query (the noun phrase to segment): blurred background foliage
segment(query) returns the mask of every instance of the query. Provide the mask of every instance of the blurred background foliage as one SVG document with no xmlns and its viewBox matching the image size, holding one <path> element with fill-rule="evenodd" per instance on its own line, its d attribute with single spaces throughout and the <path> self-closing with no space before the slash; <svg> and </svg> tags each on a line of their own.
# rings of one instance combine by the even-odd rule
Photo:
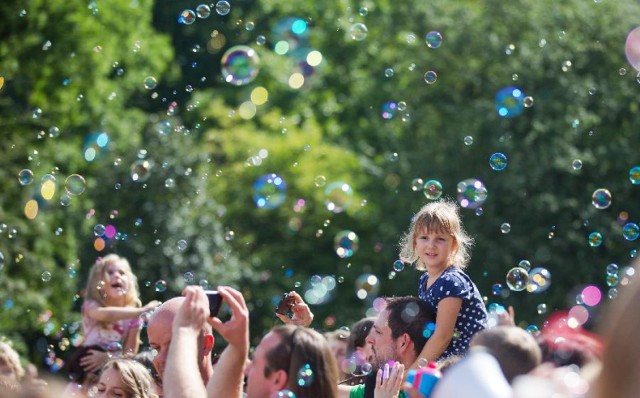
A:
<svg viewBox="0 0 640 398">
<path fill-rule="evenodd" d="M 208 3 L 189 25 L 178 19 L 185 9 L 198 10 L 199 1 L 133 0 L 70 2 L 59 0 L 5 1 L 0 4 L 0 77 L 0 124 L 3 144 L 0 149 L 0 330 L 34 361 L 55 371 L 79 338 L 80 295 L 94 258 L 113 251 L 129 258 L 139 279 L 143 301 L 171 298 L 190 282 L 212 287 L 225 283 L 242 289 L 251 307 L 252 336 L 257 338 L 275 322 L 271 311 L 284 291 L 297 290 L 311 302 L 317 329 L 329 330 L 349 325 L 366 314 L 376 296 L 416 294 L 419 274 L 411 265 L 394 271 L 398 241 L 414 213 L 427 201 L 416 179 L 441 181 L 444 197 L 455 198 L 457 182 L 471 178 L 482 180 L 489 192 L 481 212 L 462 208 L 463 221 L 476 242 L 468 272 L 489 302 L 515 306 L 519 324 L 541 326 L 551 311 L 573 307 L 582 286 L 597 285 L 605 296 L 615 297 L 615 283 L 606 279 L 608 264 L 628 265 L 639 244 L 622 236 L 623 225 L 639 221 L 640 187 L 631 183 L 628 171 L 639 163 L 638 81 L 624 54 L 625 39 L 640 19 L 640 7 L 635 1 L 478 1 L 230 1 L 230 10 Z M 260 58 L 255 79 L 241 86 L 223 80 L 221 61 L 226 50 L 237 45 L 251 46 Z M 552 273 L 551 288 L 539 294 L 509 290 L 504 276 L 523 259 Z M 504 119 L 496 113 L 496 95 L 503 87 L 517 87 L 534 101 L 519 116 Z M 254 200 L 254 181 L 274 173 L 287 184 L 282 203 L 261 209 Z M 359 238 L 351 256 L 339 257 L 333 240 L 342 231 L 353 231 Z M 613 195 L 612 206 L 599 210 L 591 204 L 593 191 L 606 187 Z M 97 224 L 115 226 L 117 233 L 98 251 L 94 229 Z M 66 195 L 65 180 L 74 173 L 83 176 L 86 190 L 81 195 Z M 507 155 L 508 165 L 502 172 L 491 169 L 488 158 L 498 151 Z M 46 174 L 55 177 L 55 196 L 45 200 L 41 188 Z M 444 37 L 439 48 L 429 48 L 424 37 L 433 30 Z M 400 105 L 391 119 L 382 118 L 382 106 L 390 102 Z M 33 182 L 23 186 L 17 177 L 22 169 L 32 170 Z M 34 220 L 24 217 L 28 200 L 39 203 Z M 587 239 L 591 232 L 601 232 L 604 243 L 593 248 Z M 427 85 L 424 74 L 435 70 L 438 80 Z M 321 55 L 318 65 L 309 66 L 309 52 Z M 303 33 L 291 33 L 294 21 L 303 21 Z M 600 306 L 595 306 L 587 326 L 592 326 Z M 284 40 L 290 48 L 285 53 L 278 45 Z M 330 211 L 331 201 L 345 211 Z M 105 146 L 95 144 L 102 132 Z"/>
</svg>

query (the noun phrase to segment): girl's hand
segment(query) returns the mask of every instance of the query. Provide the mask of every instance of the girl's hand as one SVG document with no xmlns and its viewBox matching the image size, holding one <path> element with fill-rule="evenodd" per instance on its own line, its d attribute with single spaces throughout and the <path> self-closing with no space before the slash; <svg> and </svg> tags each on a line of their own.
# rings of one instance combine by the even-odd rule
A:
<svg viewBox="0 0 640 398">
<path fill-rule="evenodd" d="M 149 311 L 149 312 L 153 311 L 162 304 L 161 302 L 157 300 L 153 300 L 141 308 L 146 312 Z"/>
<path fill-rule="evenodd" d="M 276 313 L 276 315 L 283 323 L 288 324 L 293 324 L 298 326 L 309 327 L 314 319 L 314 316 L 309 307 L 298 293 L 294 291 L 289 292 L 289 294 L 294 297 L 294 302 L 291 311 L 293 314 L 292 318 L 289 318 L 288 316 Z"/>
<path fill-rule="evenodd" d="M 404 365 L 398 362 L 396 362 L 390 370 L 389 363 L 385 364 L 383 369 L 379 369 L 376 378 L 376 386 L 374 392 L 374 398 L 396 398 L 398 395 L 404 379 Z M 388 378 L 384 377 L 388 374 Z"/>
<path fill-rule="evenodd" d="M 108 354 L 106 352 L 95 350 L 88 350 L 86 355 L 80 359 L 80 364 L 87 373 L 93 373 L 101 369 L 103 365 L 107 362 L 108 358 Z"/>
</svg>

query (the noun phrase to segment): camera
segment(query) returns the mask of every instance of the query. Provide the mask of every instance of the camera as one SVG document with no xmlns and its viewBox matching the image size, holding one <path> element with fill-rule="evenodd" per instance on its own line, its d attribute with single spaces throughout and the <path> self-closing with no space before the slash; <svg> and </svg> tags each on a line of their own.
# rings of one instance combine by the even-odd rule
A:
<svg viewBox="0 0 640 398">
<path fill-rule="evenodd" d="M 222 302 L 222 298 L 217 290 L 206 290 L 204 291 L 207 296 L 209 304 L 210 313 L 210 317 L 216 317 L 220 309 Z"/>
<path fill-rule="evenodd" d="M 295 303 L 295 298 L 292 294 L 288 293 L 284 293 L 282 298 L 275 309 L 275 312 L 281 315 L 288 315 L 292 308 Z"/>
</svg>

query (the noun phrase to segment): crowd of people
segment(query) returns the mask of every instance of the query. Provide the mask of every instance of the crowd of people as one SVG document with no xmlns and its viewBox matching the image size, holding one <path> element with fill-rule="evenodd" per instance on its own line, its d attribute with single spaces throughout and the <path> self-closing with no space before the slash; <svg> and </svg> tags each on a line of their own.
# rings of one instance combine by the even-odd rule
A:
<svg viewBox="0 0 640 398">
<path fill-rule="evenodd" d="M 216 293 L 229 308 L 230 318 L 224 321 L 210 311 L 210 297 L 198 286 L 187 286 L 181 295 L 162 303 L 154 301 L 141 305 L 136 278 L 127 260 L 113 253 L 97 260 L 89 274 L 82 310 L 84 343 L 77 348 L 66 366 L 70 381 L 64 386 L 42 381 L 33 366 L 24 368 L 16 351 L 7 342 L 0 342 L 0 389 L 7 398 L 92 397 L 147 398 L 182 398 L 244 397 L 251 398 L 349 398 L 371 397 L 452 398 L 472 396 L 479 398 L 577 397 L 602 398 L 613 395 L 624 398 L 640 395 L 640 381 L 633 377 L 640 369 L 634 334 L 640 325 L 640 317 L 634 316 L 634 304 L 640 300 L 640 284 L 631 282 L 603 314 L 599 334 L 588 332 L 561 315 L 549 321 L 538 336 L 515 325 L 513 311 L 502 313 L 497 326 L 489 325 L 486 307 L 475 284 L 463 270 L 469 259 L 472 241 L 463 228 L 456 204 L 439 200 L 425 205 L 415 216 L 401 242 L 401 259 L 426 272 L 420 277 L 416 296 L 386 297 L 377 317 L 363 318 L 348 328 L 322 334 L 313 328 L 313 312 L 296 291 L 286 294 L 287 308 L 275 314 L 284 323 L 269 330 L 255 347 L 250 347 L 248 307 L 240 290 L 220 285 Z M 139 352 L 140 332 L 145 322 L 151 351 Z M 214 333 L 226 342 L 226 347 L 213 361 Z"/>
</svg>

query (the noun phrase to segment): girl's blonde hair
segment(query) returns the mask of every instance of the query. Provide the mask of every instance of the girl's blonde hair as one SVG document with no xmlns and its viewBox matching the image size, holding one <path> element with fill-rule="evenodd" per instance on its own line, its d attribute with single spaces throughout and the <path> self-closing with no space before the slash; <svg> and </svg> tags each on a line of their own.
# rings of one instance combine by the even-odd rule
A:
<svg viewBox="0 0 640 398">
<path fill-rule="evenodd" d="M 0 341 L 0 365 L 6 365 L 11 369 L 16 381 L 20 381 L 25 373 L 24 369 L 20 362 L 19 354 L 14 350 L 10 344 L 5 341 Z"/>
<path fill-rule="evenodd" d="M 415 241 L 417 236 L 424 230 L 428 232 L 446 233 L 452 236 L 454 240 L 454 251 L 450 259 L 450 265 L 454 265 L 464 269 L 467 265 L 470 258 L 470 251 L 473 244 L 473 240 L 464 229 L 459 213 L 457 204 L 447 200 L 438 200 L 424 205 L 412 219 L 409 229 L 402 237 L 400 241 L 400 259 L 406 263 L 416 263 L 416 268 L 420 270 L 426 270 L 425 265 L 420 261 L 415 249 Z"/>
<path fill-rule="evenodd" d="M 127 394 L 127 398 L 149 398 L 156 397 L 152 389 L 152 377 L 148 370 L 141 364 L 136 361 L 129 359 L 117 359 L 109 362 L 103 367 L 102 372 L 108 369 L 113 368 L 119 373 L 122 383 Z"/>
<path fill-rule="evenodd" d="M 126 273 L 128 281 L 128 288 L 125 294 L 125 306 L 141 307 L 141 303 L 139 296 L 139 291 L 137 277 L 133 274 L 129 263 L 126 259 L 115 254 L 111 254 L 97 259 L 90 271 L 87 285 L 85 289 L 85 299 L 91 299 L 97 301 L 102 306 L 106 306 L 106 292 L 104 291 L 105 269 L 108 265 L 116 263 L 120 264 L 124 269 Z"/>
</svg>

